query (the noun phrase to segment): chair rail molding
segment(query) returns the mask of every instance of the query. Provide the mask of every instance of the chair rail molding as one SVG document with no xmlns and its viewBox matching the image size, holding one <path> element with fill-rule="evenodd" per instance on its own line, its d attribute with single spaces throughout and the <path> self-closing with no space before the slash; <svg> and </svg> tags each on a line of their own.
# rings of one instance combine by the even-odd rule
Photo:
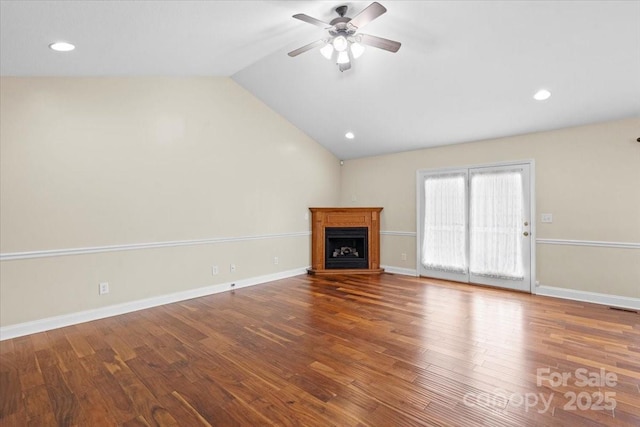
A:
<svg viewBox="0 0 640 427">
<path fill-rule="evenodd" d="M 168 247 L 188 246 L 214 244 L 281 238 L 311 236 L 311 231 L 305 231 L 301 232 L 297 232 L 257 235 L 252 235 L 232 237 L 223 237 L 199 239 L 171 241 L 138 243 L 76 248 L 42 250 L 22 252 L 4 253 L 0 255 L 0 261 L 5 261 L 73 255 L 91 254 L 96 253 L 148 249 Z"/>
<path fill-rule="evenodd" d="M 626 242 L 597 241 L 587 240 L 556 239 L 543 238 L 536 238 L 536 244 L 556 245 L 577 246 L 600 247 L 614 248 L 635 249 L 640 249 L 640 243 Z"/>
</svg>

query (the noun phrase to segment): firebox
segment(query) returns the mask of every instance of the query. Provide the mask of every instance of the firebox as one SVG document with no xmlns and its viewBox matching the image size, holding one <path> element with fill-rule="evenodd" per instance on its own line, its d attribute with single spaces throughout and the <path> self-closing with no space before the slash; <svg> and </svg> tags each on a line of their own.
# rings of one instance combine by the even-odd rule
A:
<svg viewBox="0 0 640 427">
<path fill-rule="evenodd" d="M 325 269 L 366 269 L 369 267 L 368 258 L 368 227 L 325 227 Z"/>
</svg>

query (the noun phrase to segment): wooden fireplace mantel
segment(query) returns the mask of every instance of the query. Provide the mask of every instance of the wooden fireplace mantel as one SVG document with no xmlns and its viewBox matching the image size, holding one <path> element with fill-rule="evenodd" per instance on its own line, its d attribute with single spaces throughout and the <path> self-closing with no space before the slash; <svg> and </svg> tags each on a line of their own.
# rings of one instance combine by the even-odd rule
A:
<svg viewBox="0 0 640 427">
<path fill-rule="evenodd" d="M 384 271 L 380 266 L 380 213 L 383 207 L 311 207 L 312 219 L 312 261 L 311 266 L 308 270 L 308 274 L 378 274 Z M 325 227 L 368 227 L 368 269 L 325 269 Z"/>
</svg>

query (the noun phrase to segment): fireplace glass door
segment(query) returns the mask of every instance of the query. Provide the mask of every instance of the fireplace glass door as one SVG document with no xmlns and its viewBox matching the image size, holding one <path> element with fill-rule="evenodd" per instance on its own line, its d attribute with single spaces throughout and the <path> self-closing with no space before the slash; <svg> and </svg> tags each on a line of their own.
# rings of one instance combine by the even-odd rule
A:
<svg viewBox="0 0 640 427">
<path fill-rule="evenodd" d="M 364 269 L 368 268 L 368 227 L 325 227 L 325 269 Z"/>
</svg>

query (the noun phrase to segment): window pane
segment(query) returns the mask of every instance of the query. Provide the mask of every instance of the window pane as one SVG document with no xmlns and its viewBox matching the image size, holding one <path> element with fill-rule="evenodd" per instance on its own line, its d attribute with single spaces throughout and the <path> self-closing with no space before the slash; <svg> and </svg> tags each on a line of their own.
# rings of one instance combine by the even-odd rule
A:
<svg viewBox="0 0 640 427">
<path fill-rule="evenodd" d="M 522 174 L 519 171 L 500 172 L 472 174 L 470 184 L 470 273 L 492 277 L 519 280 L 524 280 L 524 271 L 522 255 L 523 211 Z"/>
<path fill-rule="evenodd" d="M 465 196 L 465 175 L 450 175 L 448 176 L 427 177 L 424 182 L 425 202 L 424 227 L 422 249 L 422 264 L 429 269 L 466 273 L 467 269 L 466 255 Z"/>
</svg>

